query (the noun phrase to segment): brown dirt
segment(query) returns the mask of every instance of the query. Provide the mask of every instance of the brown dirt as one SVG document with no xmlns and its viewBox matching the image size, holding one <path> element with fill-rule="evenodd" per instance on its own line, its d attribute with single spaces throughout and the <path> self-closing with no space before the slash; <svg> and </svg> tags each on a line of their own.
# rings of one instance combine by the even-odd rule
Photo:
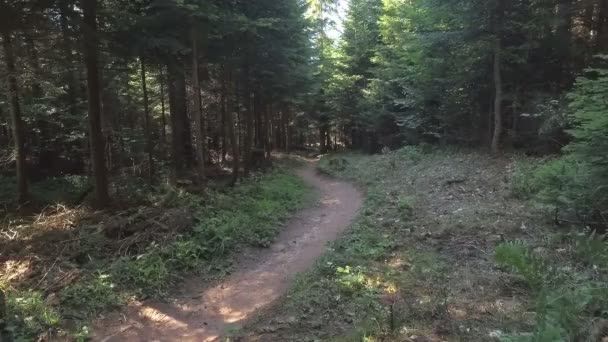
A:
<svg viewBox="0 0 608 342">
<path fill-rule="evenodd" d="M 278 300 L 287 290 L 298 273 L 307 270 L 325 250 L 327 242 L 334 240 L 351 224 L 362 204 L 362 195 L 356 188 L 349 184 L 319 175 L 313 163 L 299 170 L 297 174 L 320 192 L 321 198 L 317 206 L 303 210 L 286 223 L 286 227 L 268 250 L 248 250 L 240 257 L 232 274 L 218 283 L 210 286 L 197 278 L 186 280 L 182 294 L 170 302 L 146 301 L 131 304 L 121 312 L 102 317 L 95 325 L 94 341 L 216 341 L 231 328 L 239 326 Z"/>
</svg>

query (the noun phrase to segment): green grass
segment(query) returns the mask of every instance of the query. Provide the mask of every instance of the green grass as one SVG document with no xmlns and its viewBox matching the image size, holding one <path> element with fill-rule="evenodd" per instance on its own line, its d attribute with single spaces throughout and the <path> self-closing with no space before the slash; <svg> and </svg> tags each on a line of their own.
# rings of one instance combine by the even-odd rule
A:
<svg viewBox="0 0 608 342">
<path fill-rule="evenodd" d="M 50 299 L 40 292 L 11 289 L 6 283 L 8 302 L 9 326 L 14 336 L 29 340 L 41 334 L 61 329 L 63 320 L 67 318 L 79 322 L 77 331 L 72 331 L 74 338 L 86 338 L 88 328 L 86 322 L 99 313 L 118 307 L 133 296 L 165 296 L 172 284 L 177 284 L 183 275 L 199 274 L 208 277 L 221 276 L 230 266 L 230 257 L 239 251 L 243 245 L 268 246 L 280 231 L 281 221 L 285 219 L 294 211 L 310 203 L 313 198 L 311 188 L 287 169 L 277 168 L 269 173 L 254 176 L 233 188 L 209 190 L 201 196 L 171 189 L 159 189 L 154 193 L 146 195 L 149 202 L 161 202 L 168 207 L 189 208 L 195 215 L 194 226 L 176 236 L 168 236 L 166 241 L 153 241 L 141 252 L 119 256 L 104 254 L 102 246 L 107 242 L 105 237 L 95 232 L 86 235 L 86 241 L 80 241 L 83 255 L 89 255 L 89 261 L 81 265 L 82 276 L 77 281 L 62 289 Z"/>
</svg>

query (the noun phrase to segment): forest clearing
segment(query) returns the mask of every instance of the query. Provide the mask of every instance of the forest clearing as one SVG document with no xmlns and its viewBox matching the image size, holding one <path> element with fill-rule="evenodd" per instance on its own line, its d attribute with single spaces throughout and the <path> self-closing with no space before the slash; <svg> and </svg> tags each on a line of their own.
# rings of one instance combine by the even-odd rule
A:
<svg viewBox="0 0 608 342">
<path fill-rule="evenodd" d="M 607 342 L 608 333 L 608 0 L 0 0 L 0 323 L 0 341 L 392 341 Z"/>
</svg>

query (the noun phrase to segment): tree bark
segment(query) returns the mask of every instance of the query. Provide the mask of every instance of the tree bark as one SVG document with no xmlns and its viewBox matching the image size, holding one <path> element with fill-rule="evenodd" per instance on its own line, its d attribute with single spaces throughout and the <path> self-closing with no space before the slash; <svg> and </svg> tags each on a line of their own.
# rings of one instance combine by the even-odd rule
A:
<svg viewBox="0 0 608 342">
<path fill-rule="evenodd" d="M 497 37 L 495 43 L 495 47 L 493 69 L 493 74 L 495 91 L 494 108 L 494 127 L 491 146 L 491 152 L 494 154 L 498 154 L 500 147 L 500 140 L 502 132 L 502 99 L 503 93 L 501 71 L 501 42 L 499 37 Z"/>
<path fill-rule="evenodd" d="M 319 128 L 319 140 L 320 148 L 319 150 L 320 154 L 324 154 L 327 153 L 326 140 L 326 128 L 324 124 L 320 124 L 322 125 Z"/>
<path fill-rule="evenodd" d="M 227 131 L 232 149 L 233 167 L 232 180 L 232 184 L 235 184 L 238 179 L 239 175 L 239 148 L 237 139 L 234 127 L 235 124 L 233 118 L 233 105 L 230 92 L 230 89 L 232 85 L 232 70 L 224 70 L 223 85 L 223 90 L 226 99 L 225 112 L 227 128 Z M 223 69 L 227 68 L 224 65 Z"/>
<path fill-rule="evenodd" d="M 142 53 L 142 58 L 140 56 L 142 89 L 144 106 L 144 133 L 146 141 L 146 152 L 148 156 L 148 175 L 147 175 L 149 183 L 152 183 L 153 179 L 154 171 L 153 152 L 152 145 L 150 129 L 150 118 L 149 101 L 147 87 L 145 61 Z"/>
<path fill-rule="evenodd" d="M 186 166 L 190 149 L 190 139 L 191 135 L 188 123 L 188 119 L 186 101 L 185 94 L 186 96 L 185 77 L 183 71 L 174 65 L 176 61 L 171 61 L 168 66 L 169 92 L 169 100 L 172 143 L 172 155 L 173 171 L 178 178 L 184 176 Z"/>
<path fill-rule="evenodd" d="M 12 129 L 14 141 L 14 151 L 16 163 L 17 191 L 17 203 L 26 203 L 28 196 L 27 171 L 25 145 L 24 127 L 23 123 L 19 97 L 19 89 L 16 72 L 15 59 L 10 32 L 6 29 L 2 31 L 3 46 L 8 77 L 8 92 L 11 110 Z"/>
<path fill-rule="evenodd" d="M 199 75 L 198 44 L 198 31 L 194 25 L 191 30 L 192 58 L 192 86 L 193 96 L 195 101 L 194 108 L 192 115 L 192 119 L 196 134 L 196 150 L 198 162 L 198 175 L 200 184 L 204 184 L 206 180 L 205 167 L 205 134 L 203 125 L 202 112 L 201 110 L 202 106 L 200 91 Z"/>
<path fill-rule="evenodd" d="M 245 177 L 249 176 L 252 160 L 253 131 L 254 128 L 252 102 L 251 97 L 250 80 L 249 69 L 249 65 L 246 63 L 243 69 L 243 98 L 245 110 L 245 121 L 246 129 L 244 140 L 244 175 Z"/>
<path fill-rule="evenodd" d="M 596 53 L 605 52 L 608 50 L 608 0 L 600 0 L 598 16 L 596 27 L 597 36 L 596 47 Z"/>
<path fill-rule="evenodd" d="M 160 91 L 161 113 L 161 130 L 162 144 L 165 145 L 166 141 L 166 117 L 165 96 L 165 89 L 164 91 L 165 80 L 164 71 L 163 73 L 164 68 L 162 65 L 160 68 Z"/>
<path fill-rule="evenodd" d="M 96 33 L 97 26 L 96 17 L 97 0 L 82 0 L 83 21 L 82 30 L 84 41 L 84 49 L 85 61 L 87 72 L 87 78 L 89 110 L 88 118 L 89 124 L 89 134 L 91 157 L 94 179 L 95 177 L 95 207 L 102 208 L 106 207 L 109 203 L 108 182 L 105 161 L 104 149 L 105 145 L 102 131 L 101 112 L 101 94 L 99 73 L 98 66 L 98 45 Z"/>
</svg>

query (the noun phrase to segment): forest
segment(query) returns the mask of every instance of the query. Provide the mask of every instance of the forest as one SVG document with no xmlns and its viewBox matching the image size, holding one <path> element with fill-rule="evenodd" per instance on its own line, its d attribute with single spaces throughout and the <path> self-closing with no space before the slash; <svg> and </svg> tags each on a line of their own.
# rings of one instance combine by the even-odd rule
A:
<svg viewBox="0 0 608 342">
<path fill-rule="evenodd" d="M 607 341 L 608 333 L 608 0 L 0 0 L 0 341 L 187 341 Z"/>
</svg>

